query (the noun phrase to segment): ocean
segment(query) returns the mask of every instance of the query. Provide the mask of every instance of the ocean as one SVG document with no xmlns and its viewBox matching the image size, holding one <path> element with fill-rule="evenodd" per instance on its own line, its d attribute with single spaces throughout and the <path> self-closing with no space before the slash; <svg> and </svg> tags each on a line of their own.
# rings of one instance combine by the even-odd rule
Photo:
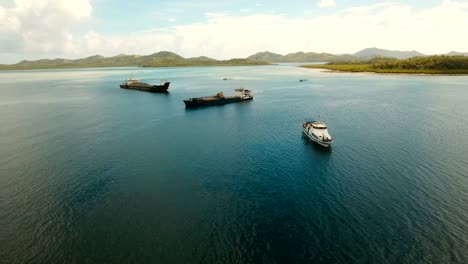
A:
<svg viewBox="0 0 468 264">
<path fill-rule="evenodd" d="M 383 75 L 362 73 L 326 73 L 319 70 L 299 68 L 295 63 L 268 66 L 161 68 L 114 68 L 18 71 L 0 71 L 0 263 L 468 263 L 468 76 Z M 223 91 L 225 95 L 233 94 L 237 87 L 252 89 L 254 101 L 189 110 L 185 109 L 183 99 L 214 94 Z M 301 133 L 302 122 L 315 119 L 320 115 L 335 140 L 330 150 L 309 142 Z M 128 76 L 157 84 L 162 80 L 171 80 L 170 94 L 155 94 L 118 88 Z"/>
</svg>

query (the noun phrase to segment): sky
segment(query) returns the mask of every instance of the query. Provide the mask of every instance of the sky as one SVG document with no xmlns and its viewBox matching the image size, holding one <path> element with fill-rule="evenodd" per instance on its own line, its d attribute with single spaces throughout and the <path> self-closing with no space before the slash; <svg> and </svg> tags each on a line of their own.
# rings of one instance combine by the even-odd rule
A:
<svg viewBox="0 0 468 264">
<path fill-rule="evenodd" d="M 440 54 L 452 51 L 468 52 L 468 0 L 424 0 L 402 1 L 340 0 L 221 0 L 215 1 L 171 0 L 0 0 L 0 64 L 45 58 L 78 58 L 95 55 L 112 56 L 120 54 L 150 54 L 164 50 L 175 52 L 185 57 L 204 56 L 220 59 L 246 57 L 260 51 L 268 51 L 284 54 L 300 51 L 324 52 L 337 54 L 354 53 L 365 48 L 374 47 L 395 50 L 416 50 L 426 54 Z"/>
</svg>

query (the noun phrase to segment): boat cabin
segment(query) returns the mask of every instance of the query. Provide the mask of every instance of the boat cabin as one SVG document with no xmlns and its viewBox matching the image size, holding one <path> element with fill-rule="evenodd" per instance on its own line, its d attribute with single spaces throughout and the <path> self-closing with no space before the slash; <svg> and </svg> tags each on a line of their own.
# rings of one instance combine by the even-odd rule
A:
<svg viewBox="0 0 468 264">
<path fill-rule="evenodd" d="M 237 88 L 236 90 L 235 88 L 236 96 L 244 98 L 244 97 L 248 97 L 251 96 L 251 91 L 247 89 L 241 88 Z"/>
<path fill-rule="evenodd" d="M 325 123 L 321 122 L 313 122 L 312 125 L 313 128 L 318 129 L 327 129 L 327 125 L 326 127 Z"/>
<path fill-rule="evenodd" d="M 128 79 L 123 83 L 126 84 L 128 84 L 126 85 L 136 82 L 141 82 L 137 79 L 130 78 Z"/>
</svg>

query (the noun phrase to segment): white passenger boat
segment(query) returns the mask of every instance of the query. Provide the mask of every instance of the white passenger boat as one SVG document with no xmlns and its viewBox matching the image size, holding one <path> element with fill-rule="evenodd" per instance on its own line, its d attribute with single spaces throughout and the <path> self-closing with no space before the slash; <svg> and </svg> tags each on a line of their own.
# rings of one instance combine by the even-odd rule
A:
<svg viewBox="0 0 468 264">
<path fill-rule="evenodd" d="M 302 128 L 303 133 L 311 140 L 322 146 L 327 147 L 328 147 L 333 143 L 333 139 L 329 133 L 326 124 L 323 122 L 318 120 L 316 121 L 310 121 L 303 123 Z"/>
</svg>

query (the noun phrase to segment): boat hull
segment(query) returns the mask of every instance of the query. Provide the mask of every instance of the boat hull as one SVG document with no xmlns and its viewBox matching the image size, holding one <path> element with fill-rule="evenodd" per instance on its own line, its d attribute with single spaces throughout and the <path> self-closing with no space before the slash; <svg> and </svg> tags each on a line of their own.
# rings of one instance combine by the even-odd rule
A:
<svg viewBox="0 0 468 264">
<path fill-rule="evenodd" d="M 167 82 L 162 85 L 147 85 L 149 86 L 141 85 L 132 85 L 122 84 L 121 83 L 120 88 L 127 89 L 144 91 L 154 93 L 168 93 L 170 82 Z"/>
<path fill-rule="evenodd" d="M 330 147 L 333 141 L 331 142 L 324 142 L 316 138 L 312 135 L 309 133 L 308 133 L 306 129 L 302 128 L 302 132 L 305 134 L 308 139 L 324 147 Z"/>
<path fill-rule="evenodd" d="M 231 103 L 241 102 L 245 101 L 249 101 L 253 99 L 252 97 L 248 98 L 233 97 L 231 98 L 221 98 L 214 100 L 184 100 L 184 101 L 186 108 L 195 108 L 202 107 L 219 105 L 223 105 Z"/>
</svg>

